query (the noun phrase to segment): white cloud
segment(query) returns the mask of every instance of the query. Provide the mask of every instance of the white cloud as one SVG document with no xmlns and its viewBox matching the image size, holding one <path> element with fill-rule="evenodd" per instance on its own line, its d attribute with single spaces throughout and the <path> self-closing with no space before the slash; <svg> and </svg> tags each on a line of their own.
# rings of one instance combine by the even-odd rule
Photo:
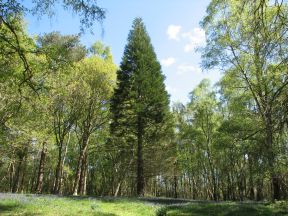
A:
<svg viewBox="0 0 288 216">
<path fill-rule="evenodd" d="M 186 64 L 182 64 L 178 66 L 177 69 L 177 73 L 178 75 L 182 75 L 186 73 L 195 73 L 199 74 L 201 73 L 201 69 L 198 67 L 192 66 L 194 65 Z"/>
<path fill-rule="evenodd" d="M 199 28 L 195 28 L 189 32 L 183 33 L 182 36 L 184 38 L 186 38 L 190 41 L 185 45 L 184 50 L 186 52 L 190 52 L 194 50 L 197 46 L 200 46 L 205 44 L 205 31 L 203 29 Z"/>
<path fill-rule="evenodd" d="M 173 94 L 177 93 L 178 92 L 177 88 L 176 88 L 166 85 L 166 89 L 168 93 Z"/>
<path fill-rule="evenodd" d="M 165 67 L 169 67 L 170 66 L 176 62 L 175 58 L 171 57 L 167 57 L 169 58 L 163 59 L 161 61 L 161 65 Z"/>
<path fill-rule="evenodd" d="M 180 40 L 179 34 L 181 30 L 182 27 L 178 25 L 169 25 L 167 30 L 167 34 L 169 38 L 170 39 L 178 41 Z"/>
</svg>

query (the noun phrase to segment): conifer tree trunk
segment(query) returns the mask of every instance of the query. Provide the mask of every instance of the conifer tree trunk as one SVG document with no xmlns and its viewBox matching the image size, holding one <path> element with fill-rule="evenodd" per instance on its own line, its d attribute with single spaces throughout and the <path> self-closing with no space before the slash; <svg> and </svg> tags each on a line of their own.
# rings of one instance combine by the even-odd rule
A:
<svg viewBox="0 0 288 216">
<path fill-rule="evenodd" d="M 137 125 L 138 123 L 137 132 L 137 195 L 140 196 L 144 196 L 144 171 L 143 152 L 143 128 L 141 120 L 141 118 L 139 115 Z"/>
<path fill-rule="evenodd" d="M 125 49 L 123 59 L 121 63 L 119 71 L 117 73 L 117 87 L 115 88 L 114 95 L 111 100 L 111 106 L 112 120 L 110 125 L 111 133 L 115 143 L 119 143 L 118 148 L 127 148 L 129 145 L 134 151 L 127 157 L 133 157 L 136 167 L 136 186 L 133 178 L 133 190 L 131 187 L 131 193 L 140 196 L 144 196 L 145 182 L 147 180 L 144 176 L 145 160 L 149 161 L 149 167 L 160 165 L 154 160 L 150 160 L 146 157 L 146 153 L 155 146 L 164 143 L 159 141 L 164 136 L 159 135 L 168 132 L 163 128 L 167 128 L 171 125 L 166 123 L 170 122 L 169 101 L 169 97 L 165 88 L 164 82 L 165 78 L 161 70 L 161 66 L 154 51 L 151 41 L 144 24 L 141 18 L 136 18 L 133 23 L 132 29 L 129 34 L 128 39 L 128 43 Z M 131 137 L 136 138 L 132 144 Z"/>
</svg>

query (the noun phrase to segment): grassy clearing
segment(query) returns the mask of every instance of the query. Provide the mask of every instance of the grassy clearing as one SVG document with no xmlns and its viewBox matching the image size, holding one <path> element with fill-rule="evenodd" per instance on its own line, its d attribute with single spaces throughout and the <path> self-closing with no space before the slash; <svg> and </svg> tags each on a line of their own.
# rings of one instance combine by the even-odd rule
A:
<svg viewBox="0 0 288 216">
<path fill-rule="evenodd" d="M 146 198 L 142 199 L 114 198 L 92 198 L 62 197 L 50 195 L 41 196 L 33 195 L 9 194 L 0 194 L 0 216 L 30 216 L 35 215 L 40 216 L 44 215 L 53 216 L 74 216 L 78 215 L 99 216 L 150 216 L 154 215 L 161 216 L 207 216 L 288 216 L 288 202 L 279 202 L 272 204 L 247 203 L 223 202 L 219 203 L 207 202 L 195 202 L 187 200 L 185 201 L 170 199 L 150 199 Z"/>
<path fill-rule="evenodd" d="M 85 215 L 92 216 L 131 216 L 154 215 L 158 207 L 154 205 L 149 204 L 139 201 L 135 199 L 115 199 L 111 200 L 107 199 L 83 198 L 62 198 L 51 196 L 39 197 L 29 196 L 21 197 L 22 198 L 4 199 L 0 200 L 0 216 L 33 215 L 62 216 Z"/>
<path fill-rule="evenodd" d="M 274 204 L 245 204 L 229 202 L 223 203 L 197 203 L 179 206 L 171 206 L 165 207 L 159 210 L 158 211 L 158 216 L 166 215 L 169 216 L 201 216 L 205 215 L 214 216 L 288 216 L 288 202 L 278 202 Z"/>
</svg>

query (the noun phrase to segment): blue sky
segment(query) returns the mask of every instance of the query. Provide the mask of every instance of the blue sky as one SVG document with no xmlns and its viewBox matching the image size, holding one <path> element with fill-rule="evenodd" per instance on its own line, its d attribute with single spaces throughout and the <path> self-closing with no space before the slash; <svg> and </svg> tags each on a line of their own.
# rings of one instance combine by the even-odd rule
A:
<svg viewBox="0 0 288 216">
<path fill-rule="evenodd" d="M 199 24 L 204 15 L 210 0 L 123 0 L 119 1 L 111 0 L 98 0 L 98 4 L 102 7 L 107 9 L 107 16 L 103 23 L 103 33 L 101 25 L 97 24 L 93 27 L 94 34 L 87 33 L 81 37 L 82 43 L 89 47 L 93 43 L 98 40 L 102 41 L 111 48 L 115 63 L 119 64 L 121 60 L 129 31 L 135 17 L 142 17 L 150 37 L 159 61 L 161 62 L 162 70 L 166 77 L 165 83 L 168 91 L 171 96 L 170 100 L 185 103 L 189 101 L 188 95 L 203 78 L 209 78 L 214 84 L 221 76 L 218 71 L 202 71 L 200 68 L 200 54 L 195 52 L 195 47 L 205 45 L 205 35 Z M 56 14 L 51 20 L 47 17 L 37 18 L 29 15 L 26 17 L 28 30 L 32 35 L 42 34 L 46 32 L 59 31 L 63 34 L 77 34 L 80 26 L 78 16 L 69 12 L 62 10 L 61 7 L 56 7 Z"/>
</svg>

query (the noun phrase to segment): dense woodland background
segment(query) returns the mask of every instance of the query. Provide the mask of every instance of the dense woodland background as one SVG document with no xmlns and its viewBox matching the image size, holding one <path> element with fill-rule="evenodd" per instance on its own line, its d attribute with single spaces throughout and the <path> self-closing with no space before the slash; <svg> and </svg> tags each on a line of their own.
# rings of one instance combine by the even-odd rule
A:
<svg viewBox="0 0 288 216">
<path fill-rule="evenodd" d="M 208 80 L 203 80 L 195 89 L 191 89 L 189 104 L 171 103 L 164 84 L 164 77 L 143 21 L 139 17 L 134 20 L 120 66 L 115 65 L 109 48 L 98 41 L 91 47 L 84 47 L 79 41 L 79 35 L 63 35 L 53 32 L 33 38 L 27 33 L 23 18 L 26 13 L 53 15 L 53 1 L 33 1 L 33 8 L 25 8 L 20 1 L 5 0 L 0 2 L 0 191 L 19 193 L 50 193 L 57 194 L 127 196 L 155 196 L 176 197 L 209 200 L 239 200 L 288 199 L 288 193 L 288 58 L 288 6 L 286 1 L 250 0 L 212 0 L 200 25 L 206 32 L 207 46 L 198 49 L 202 54 L 202 70 L 216 68 L 223 71 L 223 77 L 215 86 L 211 86 Z M 81 19 L 80 31 L 84 31 L 105 18 L 105 11 L 93 1 L 73 1 L 63 1 L 64 7 L 79 14 Z"/>
</svg>

